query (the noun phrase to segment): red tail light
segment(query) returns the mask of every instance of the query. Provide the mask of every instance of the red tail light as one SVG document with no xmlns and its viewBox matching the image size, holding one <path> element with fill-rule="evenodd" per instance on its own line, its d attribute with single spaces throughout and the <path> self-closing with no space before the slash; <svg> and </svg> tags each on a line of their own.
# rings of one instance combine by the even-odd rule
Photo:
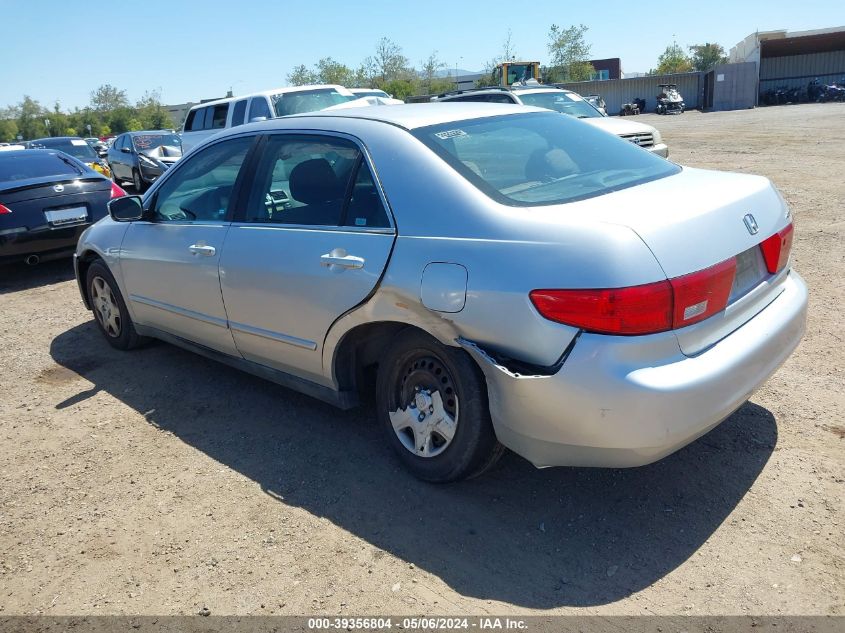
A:
<svg viewBox="0 0 845 633">
<path fill-rule="evenodd" d="M 128 195 L 120 186 L 113 182 L 111 184 L 111 193 L 110 198 L 113 199 L 121 197 Z"/>
<path fill-rule="evenodd" d="M 547 319 L 597 333 L 623 335 L 649 334 L 685 327 L 726 309 L 736 270 L 736 258 L 731 258 L 712 267 L 666 281 L 623 288 L 607 289 L 535 290 L 530 292 L 530 299 L 539 313 Z"/>
<path fill-rule="evenodd" d="M 787 227 L 763 241 L 760 245 L 765 262 L 769 273 L 775 274 L 783 270 L 787 263 L 789 258 L 793 238 L 794 230 L 793 224 L 791 222 Z"/>
<path fill-rule="evenodd" d="M 0 204 L 0 215 L 13 213 L 12 212 L 9 208 L 8 208 L 2 204 Z"/>
<path fill-rule="evenodd" d="M 673 328 L 677 329 L 703 320 L 723 310 L 727 306 L 737 267 L 736 258 L 731 258 L 716 265 L 694 273 L 674 278 L 670 280 L 674 293 Z"/>
<path fill-rule="evenodd" d="M 629 335 L 653 333 L 672 329 L 672 288 L 668 280 L 650 284 L 613 289 L 561 290 L 535 290 L 530 293 L 531 302 L 545 318 L 593 332 L 609 334 L 624 334 Z"/>
</svg>

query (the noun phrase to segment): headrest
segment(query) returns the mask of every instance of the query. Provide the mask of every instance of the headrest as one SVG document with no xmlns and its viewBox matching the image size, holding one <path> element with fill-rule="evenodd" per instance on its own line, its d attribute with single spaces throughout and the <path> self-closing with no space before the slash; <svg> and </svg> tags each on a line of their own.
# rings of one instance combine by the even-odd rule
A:
<svg viewBox="0 0 845 633">
<path fill-rule="evenodd" d="M 325 158 L 307 160 L 295 166 L 289 175 L 289 184 L 291 195 L 294 199 L 307 205 L 318 204 L 341 199 L 345 192 L 344 184 L 339 180 L 331 166 Z"/>
</svg>

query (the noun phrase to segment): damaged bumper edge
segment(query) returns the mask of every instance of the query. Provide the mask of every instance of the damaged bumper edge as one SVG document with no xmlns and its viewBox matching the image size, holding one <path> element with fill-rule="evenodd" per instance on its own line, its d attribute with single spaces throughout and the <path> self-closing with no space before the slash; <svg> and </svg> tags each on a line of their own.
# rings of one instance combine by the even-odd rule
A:
<svg viewBox="0 0 845 633">
<path fill-rule="evenodd" d="M 673 332 L 627 338 L 583 333 L 570 347 L 555 372 L 522 373 L 471 341 L 459 338 L 457 342 L 476 360 L 486 377 L 491 417 L 499 441 L 538 467 L 559 466 L 629 467 L 649 464 L 677 450 L 709 431 L 741 406 L 763 384 L 790 355 L 804 335 L 807 306 L 807 287 L 794 270 L 787 279 L 784 292 L 749 322 L 701 354 L 691 358 L 682 353 Z"/>
</svg>

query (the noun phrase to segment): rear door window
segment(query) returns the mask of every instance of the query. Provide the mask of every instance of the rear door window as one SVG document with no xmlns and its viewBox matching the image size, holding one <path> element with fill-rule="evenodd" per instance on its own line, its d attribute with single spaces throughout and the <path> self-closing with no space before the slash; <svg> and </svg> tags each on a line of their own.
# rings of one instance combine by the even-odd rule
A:
<svg viewBox="0 0 845 633">
<path fill-rule="evenodd" d="M 257 117 L 273 118 L 268 103 L 267 98 L 263 96 L 258 97 L 253 97 L 250 102 L 249 109 L 248 121 L 251 121 Z"/>
<path fill-rule="evenodd" d="M 229 109 L 229 105 L 227 102 L 226 104 L 218 105 L 212 107 L 211 122 L 210 129 L 220 129 L 225 128 Z"/>
<path fill-rule="evenodd" d="M 349 140 L 319 135 L 275 135 L 270 138 L 257 171 L 254 187 L 248 203 L 245 222 L 304 225 L 340 226 L 355 174 L 360 163 L 361 153 L 357 146 Z M 361 207 L 365 204 L 362 193 Z M 362 209 L 360 216 L 365 217 Z"/>
<path fill-rule="evenodd" d="M 186 129 L 193 131 L 198 131 L 204 129 L 204 121 L 206 114 L 207 108 L 199 108 L 191 112 L 186 123 Z"/>
<path fill-rule="evenodd" d="M 236 102 L 233 108 L 233 112 L 231 126 L 233 127 L 238 126 L 243 124 L 246 111 L 247 99 Z"/>
</svg>

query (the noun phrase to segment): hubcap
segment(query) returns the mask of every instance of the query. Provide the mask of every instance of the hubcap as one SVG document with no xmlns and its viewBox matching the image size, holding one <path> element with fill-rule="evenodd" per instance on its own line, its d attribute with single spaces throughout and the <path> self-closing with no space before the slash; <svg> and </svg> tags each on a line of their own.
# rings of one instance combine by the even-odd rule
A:
<svg viewBox="0 0 845 633">
<path fill-rule="evenodd" d="M 101 277 L 97 276 L 92 280 L 91 289 L 91 297 L 95 315 L 105 332 L 110 336 L 116 338 L 120 336 L 121 330 L 121 324 L 120 311 L 114 295 L 107 281 Z"/>
<path fill-rule="evenodd" d="M 458 419 L 458 402 L 451 375 L 446 367 L 434 357 L 426 356 L 413 358 L 406 366 L 396 387 L 395 400 L 400 407 L 388 414 L 394 431 L 403 446 L 410 452 L 420 457 L 431 458 L 441 454 L 451 443 L 455 435 Z"/>
</svg>

